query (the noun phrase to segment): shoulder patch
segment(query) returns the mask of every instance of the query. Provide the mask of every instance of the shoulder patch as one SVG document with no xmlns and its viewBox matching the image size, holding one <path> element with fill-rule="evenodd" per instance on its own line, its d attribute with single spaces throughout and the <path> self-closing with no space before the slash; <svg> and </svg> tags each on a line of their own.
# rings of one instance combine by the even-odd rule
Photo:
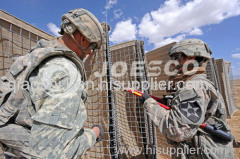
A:
<svg viewBox="0 0 240 159">
<path fill-rule="evenodd" d="M 195 123 L 199 121 L 202 115 L 202 111 L 198 103 L 195 100 L 194 102 L 188 101 L 189 102 L 184 102 L 180 103 L 180 110 L 184 116 L 190 120 Z"/>
</svg>

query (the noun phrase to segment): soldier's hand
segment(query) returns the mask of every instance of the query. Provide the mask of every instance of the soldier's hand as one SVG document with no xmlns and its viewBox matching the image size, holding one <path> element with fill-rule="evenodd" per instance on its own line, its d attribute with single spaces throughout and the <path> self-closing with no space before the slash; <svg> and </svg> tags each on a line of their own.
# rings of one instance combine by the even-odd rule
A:
<svg viewBox="0 0 240 159">
<path fill-rule="evenodd" d="M 103 125 L 94 125 L 93 127 L 92 125 L 92 129 L 96 134 L 97 138 L 97 142 L 102 141 L 104 134 L 104 130 L 102 126 Z"/>
<path fill-rule="evenodd" d="M 142 96 L 142 97 L 139 98 L 141 104 L 142 102 L 142 105 L 145 101 L 146 100 L 149 98 L 151 98 L 147 92 L 144 92 Z"/>
</svg>

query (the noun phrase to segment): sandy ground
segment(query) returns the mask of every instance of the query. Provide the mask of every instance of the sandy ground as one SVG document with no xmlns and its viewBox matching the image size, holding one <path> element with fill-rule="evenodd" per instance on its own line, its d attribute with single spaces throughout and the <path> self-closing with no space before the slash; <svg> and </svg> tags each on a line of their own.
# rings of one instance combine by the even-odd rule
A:
<svg viewBox="0 0 240 159">
<path fill-rule="evenodd" d="M 232 132 L 238 143 L 238 145 L 234 144 L 235 158 L 236 159 L 240 159 L 240 110 L 236 111 L 238 112 L 235 112 L 232 118 L 233 119 L 228 119 L 227 121 L 231 128 Z M 240 108 L 240 80 L 236 80 L 234 81 L 235 85 L 236 92 L 237 98 L 237 103 Z"/>
<path fill-rule="evenodd" d="M 228 119 L 227 121 L 229 124 L 231 128 L 232 132 L 234 136 L 237 141 L 238 145 L 234 144 L 235 158 L 236 159 L 240 159 L 240 121 L 239 123 L 240 119 L 240 111 L 239 111 L 235 113 L 234 114 L 232 119 Z"/>
</svg>

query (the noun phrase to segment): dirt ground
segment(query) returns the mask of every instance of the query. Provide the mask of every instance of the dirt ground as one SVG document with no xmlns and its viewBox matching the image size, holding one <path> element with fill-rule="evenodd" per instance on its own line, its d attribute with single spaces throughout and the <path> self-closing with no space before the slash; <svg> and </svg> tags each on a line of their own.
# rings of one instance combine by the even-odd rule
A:
<svg viewBox="0 0 240 159">
<path fill-rule="evenodd" d="M 234 113 L 233 117 L 232 119 L 228 119 L 227 121 L 231 128 L 233 134 L 237 141 L 238 145 L 234 144 L 235 158 L 236 159 L 240 159 L 240 121 L 239 123 L 240 119 L 240 109 L 238 112 Z"/>
<path fill-rule="evenodd" d="M 238 112 L 235 112 L 232 118 L 233 119 L 228 119 L 227 121 L 231 128 L 232 132 L 238 143 L 238 145 L 234 144 L 235 158 L 236 159 L 240 159 L 240 121 L 239 123 L 240 119 L 240 110 L 236 111 Z M 237 99 L 237 103 L 240 108 L 240 80 L 235 80 L 234 82 L 236 91 Z"/>
</svg>

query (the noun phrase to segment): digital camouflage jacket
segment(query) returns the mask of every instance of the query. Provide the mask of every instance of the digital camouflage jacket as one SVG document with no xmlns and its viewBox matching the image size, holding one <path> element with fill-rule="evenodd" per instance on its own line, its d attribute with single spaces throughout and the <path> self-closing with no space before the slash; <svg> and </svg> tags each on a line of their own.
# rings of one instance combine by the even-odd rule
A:
<svg viewBox="0 0 240 159">
<path fill-rule="evenodd" d="M 227 132 L 230 132 L 229 126 L 226 122 L 226 111 L 224 102 L 222 97 L 218 90 L 214 86 L 210 81 L 206 79 L 206 74 L 198 74 L 186 82 L 184 86 L 176 92 L 172 101 L 171 106 L 171 110 L 166 110 L 158 105 L 158 104 L 154 99 L 150 98 L 145 101 L 144 105 L 150 118 L 159 129 L 167 138 L 173 146 L 172 157 L 180 159 L 201 159 L 199 158 L 207 159 L 211 158 L 212 159 L 234 159 L 233 144 L 232 142 L 227 142 L 202 130 L 199 126 L 205 122 L 205 123 L 213 125 L 217 128 L 221 129 Z"/>
<path fill-rule="evenodd" d="M 15 157 L 38 158 L 47 158 L 51 159 L 58 158 L 79 158 L 84 152 L 95 144 L 96 140 L 96 134 L 90 129 L 84 129 L 83 125 L 87 117 L 87 115 L 84 103 L 87 97 L 86 86 L 85 87 L 86 77 L 83 62 L 78 58 L 76 54 L 56 41 L 52 41 L 40 40 L 37 46 L 27 55 L 18 57 L 6 75 L 1 78 L 0 87 L 1 91 L 0 116 L 0 141 L 5 147 L 5 154 Z"/>
</svg>

